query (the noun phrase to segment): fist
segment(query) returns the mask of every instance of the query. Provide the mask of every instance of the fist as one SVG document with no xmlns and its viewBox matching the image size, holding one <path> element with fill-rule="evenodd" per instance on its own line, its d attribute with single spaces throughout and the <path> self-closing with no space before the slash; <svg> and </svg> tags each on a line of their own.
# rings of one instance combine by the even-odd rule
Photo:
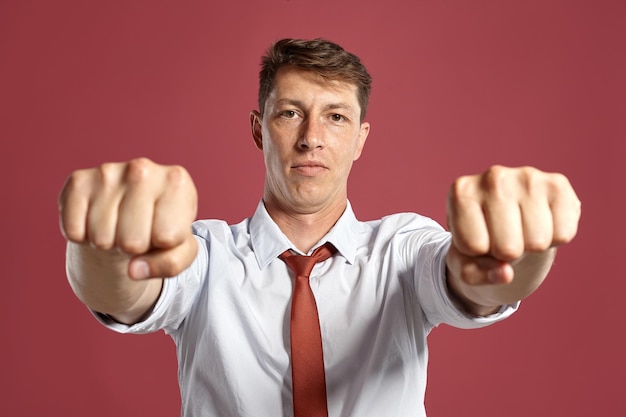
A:
<svg viewBox="0 0 626 417">
<path fill-rule="evenodd" d="M 63 235 L 71 242 L 89 245 L 97 250 L 121 252 L 132 258 L 129 268 L 129 275 L 135 278 L 163 277 L 176 275 L 189 266 L 195 257 L 196 245 L 191 232 L 191 224 L 197 215 L 197 193 L 192 180 L 187 171 L 179 166 L 166 166 L 157 164 L 144 157 L 123 163 L 106 163 L 96 168 L 74 171 L 66 181 L 59 198 L 60 224 Z M 133 265 L 134 259 L 142 261 Z"/>
<path fill-rule="evenodd" d="M 452 243 L 448 263 L 453 264 L 462 279 L 469 284 L 508 282 L 513 279 L 511 267 L 497 275 L 489 274 L 490 270 L 514 263 L 528 253 L 543 252 L 572 240 L 576 234 L 581 211 L 581 204 L 567 178 L 558 173 L 546 173 L 532 167 L 510 168 L 494 166 L 481 175 L 465 176 L 455 180 L 448 197 L 448 225 L 452 235 Z M 451 263 L 450 257 L 455 258 Z"/>
</svg>

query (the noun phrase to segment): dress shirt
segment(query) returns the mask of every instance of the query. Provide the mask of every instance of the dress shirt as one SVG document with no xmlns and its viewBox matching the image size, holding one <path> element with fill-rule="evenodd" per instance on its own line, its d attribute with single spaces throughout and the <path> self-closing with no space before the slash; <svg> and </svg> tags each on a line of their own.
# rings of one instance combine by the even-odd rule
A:
<svg viewBox="0 0 626 417">
<path fill-rule="evenodd" d="M 334 256 L 314 267 L 310 280 L 319 311 L 326 374 L 329 417 L 423 417 L 428 353 L 426 339 L 431 329 L 442 323 L 461 328 L 480 327 L 508 317 L 518 306 L 503 306 L 498 313 L 488 317 L 470 317 L 458 309 L 448 296 L 445 280 L 445 257 L 450 241 L 450 234 L 431 219 L 412 213 L 402 213 L 367 222 L 357 220 L 348 201 L 347 208 L 336 224 L 312 250 L 329 241 L 339 250 Z M 178 276 L 166 279 L 160 296 L 152 313 L 142 322 L 129 327 L 95 314 L 109 328 L 124 333 L 143 333 L 163 330 L 174 339 L 177 350 L 183 417 L 292 417 L 289 321 L 293 280 L 287 266 L 277 257 L 285 250 L 295 248 L 270 217 L 261 200 L 253 216 L 233 226 L 214 219 L 194 222 L 193 230 L 199 243 L 199 251 L 194 263 Z"/>
</svg>

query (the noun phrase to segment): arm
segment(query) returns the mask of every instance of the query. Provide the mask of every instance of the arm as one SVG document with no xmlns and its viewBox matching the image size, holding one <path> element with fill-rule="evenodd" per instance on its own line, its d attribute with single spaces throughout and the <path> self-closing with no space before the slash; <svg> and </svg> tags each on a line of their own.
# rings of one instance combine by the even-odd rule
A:
<svg viewBox="0 0 626 417">
<path fill-rule="evenodd" d="M 488 315 L 498 310 L 501 305 L 513 303 L 526 297 L 536 290 L 547 276 L 556 253 L 556 247 L 572 240 L 576 234 L 580 215 L 580 203 L 568 180 L 561 174 L 545 173 L 533 168 L 508 168 L 496 166 L 481 175 L 461 177 L 454 184 L 448 197 L 448 221 L 452 236 L 452 243 L 447 256 L 447 272 L 448 286 L 453 296 L 469 313 L 477 315 Z"/>
<path fill-rule="evenodd" d="M 158 165 L 146 159 L 139 159 L 124 163 L 109 163 L 93 169 L 75 171 L 68 179 L 59 198 L 61 230 L 68 241 L 66 263 L 68 280 L 77 297 L 93 310 L 110 315 L 119 322 L 130 324 L 140 321 L 153 307 L 161 291 L 162 278 L 177 275 L 190 265 L 196 255 L 197 247 L 191 231 L 191 224 L 196 216 L 197 198 L 195 187 L 187 172 L 182 167 Z"/>
</svg>

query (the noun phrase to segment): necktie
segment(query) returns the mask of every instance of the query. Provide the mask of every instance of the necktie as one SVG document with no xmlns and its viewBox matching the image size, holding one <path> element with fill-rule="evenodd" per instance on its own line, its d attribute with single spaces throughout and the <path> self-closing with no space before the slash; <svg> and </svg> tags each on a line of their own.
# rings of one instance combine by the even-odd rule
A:
<svg viewBox="0 0 626 417">
<path fill-rule="evenodd" d="M 290 326 L 294 417 L 324 417 L 328 416 L 327 409 L 326 388 L 321 335 L 317 307 L 309 282 L 309 277 L 314 265 L 327 259 L 334 253 L 335 249 L 329 243 L 314 250 L 311 256 L 296 255 L 289 251 L 282 253 L 280 257 L 296 275 L 291 307 L 291 322 Z"/>
</svg>

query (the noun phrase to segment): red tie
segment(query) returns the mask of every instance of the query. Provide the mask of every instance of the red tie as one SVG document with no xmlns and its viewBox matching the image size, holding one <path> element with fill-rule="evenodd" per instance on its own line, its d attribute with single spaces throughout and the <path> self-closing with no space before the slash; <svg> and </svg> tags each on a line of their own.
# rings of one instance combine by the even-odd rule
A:
<svg viewBox="0 0 626 417">
<path fill-rule="evenodd" d="M 314 250 L 311 256 L 303 256 L 294 254 L 290 251 L 286 251 L 279 256 L 296 275 L 291 307 L 291 348 L 293 395 L 294 417 L 328 417 L 324 367 L 321 334 L 317 308 L 313 293 L 309 284 L 309 277 L 314 265 L 327 259 L 334 253 L 335 249 L 329 243 Z"/>
</svg>

